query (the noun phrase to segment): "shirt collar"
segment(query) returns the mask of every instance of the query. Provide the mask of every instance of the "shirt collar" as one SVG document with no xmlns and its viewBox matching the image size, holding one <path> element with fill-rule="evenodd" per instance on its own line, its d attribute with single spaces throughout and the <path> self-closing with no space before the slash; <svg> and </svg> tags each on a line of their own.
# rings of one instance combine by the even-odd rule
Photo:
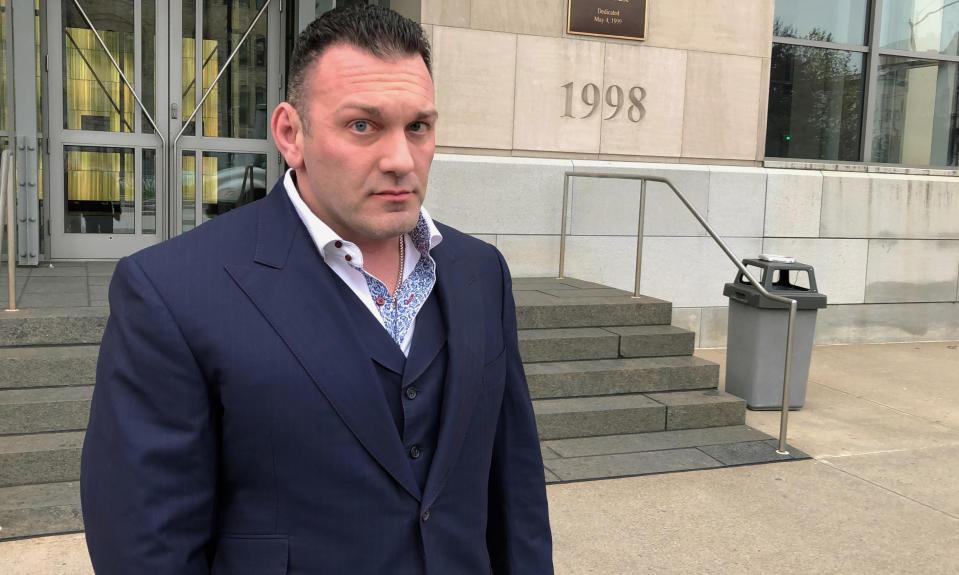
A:
<svg viewBox="0 0 959 575">
<path fill-rule="evenodd" d="M 288 169 L 283 179 L 284 187 L 298 215 L 306 227 L 318 250 L 325 261 L 329 263 L 328 258 L 335 254 L 339 255 L 344 252 L 352 258 L 348 261 L 355 267 L 362 268 L 363 264 L 362 253 L 356 245 L 343 239 L 324 222 L 305 204 L 296 187 L 292 169 Z M 409 235 L 417 249 L 423 255 L 438 245 L 443 239 L 441 234 L 425 208 L 421 206 L 418 222 Z"/>
</svg>

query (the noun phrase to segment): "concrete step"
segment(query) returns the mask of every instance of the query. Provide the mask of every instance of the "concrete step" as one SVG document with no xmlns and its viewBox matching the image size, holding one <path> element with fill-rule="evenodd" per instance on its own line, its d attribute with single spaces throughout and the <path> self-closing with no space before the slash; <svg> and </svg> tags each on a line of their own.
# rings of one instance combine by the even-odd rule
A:
<svg viewBox="0 0 959 575">
<path fill-rule="evenodd" d="M 619 356 L 624 357 L 657 357 L 691 355 L 694 351 L 695 333 L 691 331 L 669 325 L 652 325 L 648 326 L 635 326 L 607 327 L 606 330 L 620 336 L 620 343 Z"/>
<path fill-rule="evenodd" d="M 533 399 L 604 395 L 701 389 L 715 389 L 718 385 L 719 367 L 715 363 L 692 356 L 645 358 L 629 358 L 577 361 L 561 361 L 524 365 L 531 396 Z"/>
<path fill-rule="evenodd" d="M 557 439 L 624 434 L 631 434 L 683 429 L 743 425 L 745 420 L 745 401 L 716 390 L 699 391 L 556 399 L 534 400 L 533 405 L 536 415 L 538 432 L 542 441 Z"/>
<path fill-rule="evenodd" d="M 93 386 L 78 386 L 26 389 L 0 390 L 0 435 L 26 434 L 55 431 L 80 431 L 86 428 L 89 415 Z"/>
<path fill-rule="evenodd" d="M 513 293 L 516 305 L 518 329 L 529 329 L 653 325 L 665 325 L 671 323 L 671 302 L 645 296 L 633 299 L 628 293 L 595 284 L 573 280 L 559 280 L 546 278 L 515 279 Z M 562 282 L 571 282 L 576 285 L 568 285 Z"/>
<path fill-rule="evenodd" d="M 108 307 L 78 307 L 76 308 L 31 308 L 0 314 L 0 347 L 42 345 L 59 345 L 100 344 L 109 313 Z"/>
<path fill-rule="evenodd" d="M 71 481 L 78 480 L 80 476 L 80 457 L 85 433 L 80 431 L 22 435 L 0 436 L 0 487 L 19 485 Z"/>
<path fill-rule="evenodd" d="M 566 328 L 564 329 L 542 329 L 520 330 L 518 334 L 520 355 L 525 363 L 552 361 L 615 358 L 619 356 L 620 336 L 602 328 Z"/>
<path fill-rule="evenodd" d="M 60 386 L 94 385 L 97 358 L 100 346 L 92 345 L 80 346 L 30 347 L 0 348 L 0 390 L 5 389 Z"/>
<path fill-rule="evenodd" d="M 25 537 L 79 532 L 83 530 L 82 516 L 80 504 L 79 481 L 17 486 L 0 488 L 0 541 Z"/>
</svg>

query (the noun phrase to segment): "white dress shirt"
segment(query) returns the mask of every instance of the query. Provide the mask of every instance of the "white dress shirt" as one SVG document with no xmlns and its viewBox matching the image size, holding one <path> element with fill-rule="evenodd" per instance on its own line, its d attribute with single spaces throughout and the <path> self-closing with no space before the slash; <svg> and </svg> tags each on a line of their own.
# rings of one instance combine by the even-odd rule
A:
<svg viewBox="0 0 959 575">
<path fill-rule="evenodd" d="M 356 245 L 343 239 L 311 211 L 300 196 L 292 177 L 292 170 L 288 170 L 284 177 L 284 187 L 297 213 L 307 229 L 325 263 L 337 274 L 387 331 L 390 331 L 377 308 L 377 304 L 371 294 L 367 279 L 359 268 L 363 268 L 363 254 Z M 419 257 L 406 257 L 403 274 L 404 280 L 413 272 L 421 256 L 430 256 L 420 252 L 408 233 L 404 234 L 405 250 L 407 254 L 418 254 Z M 429 231 L 429 251 L 442 241 L 442 237 L 426 210 L 421 207 L 421 216 L 425 221 Z M 403 353 L 408 356 L 415 326 L 415 315 L 400 346 Z"/>
</svg>

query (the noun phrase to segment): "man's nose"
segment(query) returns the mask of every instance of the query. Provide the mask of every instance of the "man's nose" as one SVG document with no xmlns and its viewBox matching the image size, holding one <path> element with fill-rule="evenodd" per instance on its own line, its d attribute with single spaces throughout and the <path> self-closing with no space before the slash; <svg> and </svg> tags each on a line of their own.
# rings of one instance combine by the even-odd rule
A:
<svg viewBox="0 0 959 575">
<path fill-rule="evenodd" d="M 412 171 L 414 167 L 414 161 L 411 148 L 411 143 L 408 138 L 405 130 L 398 130 L 384 139 L 383 144 L 382 155 L 380 161 L 380 170 L 385 173 L 393 173 L 398 176 L 403 176 Z"/>
</svg>

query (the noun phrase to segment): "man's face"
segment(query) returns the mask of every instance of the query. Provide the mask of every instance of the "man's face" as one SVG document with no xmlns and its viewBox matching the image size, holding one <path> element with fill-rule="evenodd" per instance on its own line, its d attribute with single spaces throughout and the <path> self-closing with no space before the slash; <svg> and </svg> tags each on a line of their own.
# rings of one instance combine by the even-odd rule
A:
<svg viewBox="0 0 959 575">
<path fill-rule="evenodd" d="M 432 80 L 420 55 L 381 59 L 349 45 L 336 45 L 328 48 L 313 65 L 305 83 L 301 113 L 308 114 L 308 133 L 300 132 L 297 142 L 302 158 L 302 166 L 296 167 L 298 189 L 306 204 L 328 225 L 346 240 L 362 245 L 394 238 L 415 227 L 424 197 L 435 144 L 434 128 L 436 117 Z"/>
</svg>

